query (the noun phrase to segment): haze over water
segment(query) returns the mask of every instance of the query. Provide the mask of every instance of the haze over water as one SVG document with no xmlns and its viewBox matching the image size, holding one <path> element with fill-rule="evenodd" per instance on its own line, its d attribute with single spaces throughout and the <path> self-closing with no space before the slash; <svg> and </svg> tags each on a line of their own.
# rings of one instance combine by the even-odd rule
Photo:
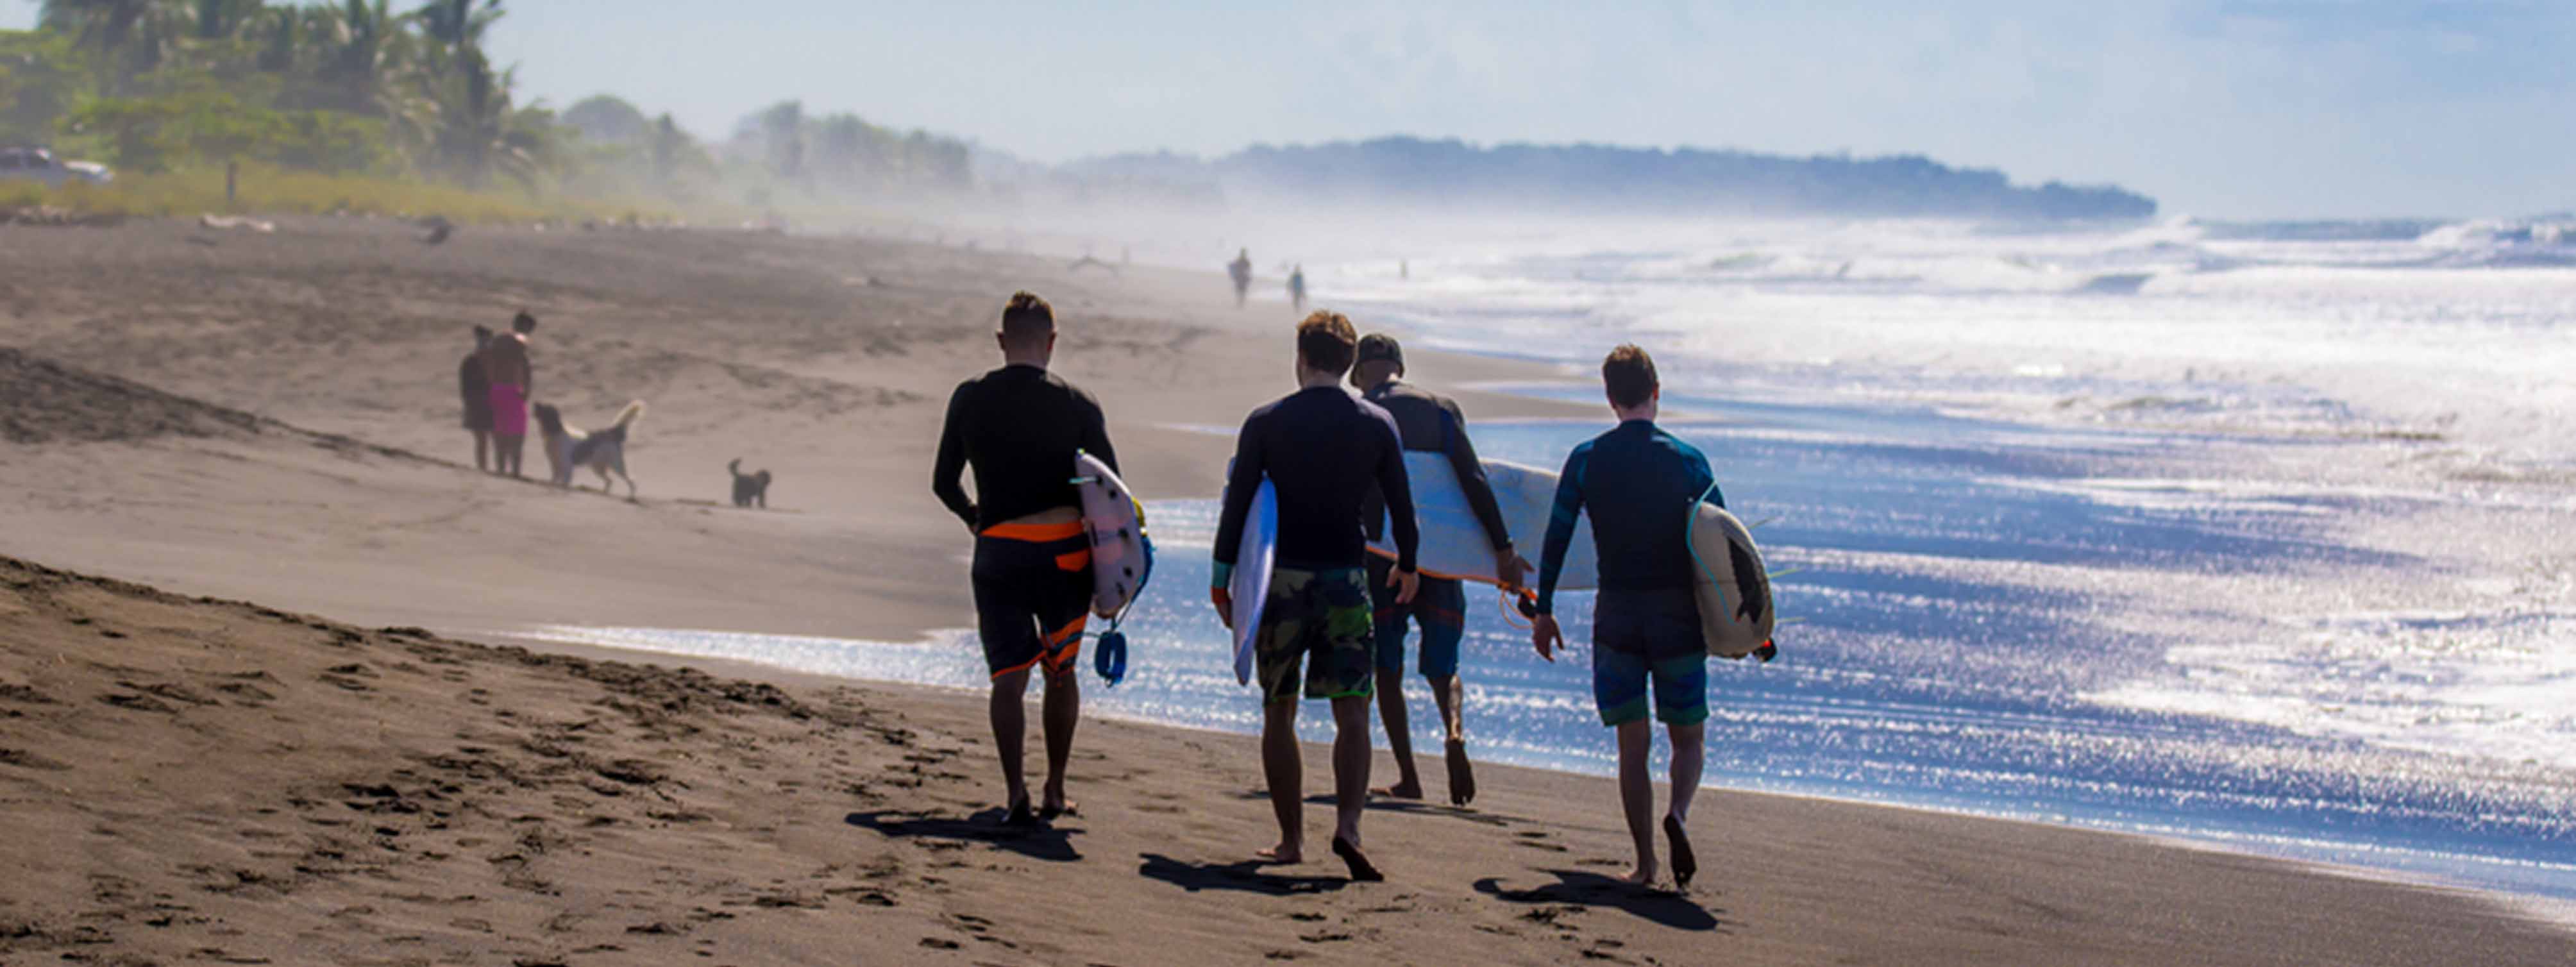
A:
<svg viewBox="0 0 2576 967">
<path fill-rule="evenodd" d="M 1568 383 L 1521 390 L 1594 401 L 1590 367 L 1612 343 L 1636 340 L 1659 355 L 1671 427 L 1709 453 L 1732 506 L 1761 529 L 1787 616 L 1778 663 L 1717 663 L 1710 782 L 2130 830 L 2576 900 L 2576 560 L 2561 538 L 2576 510 L 2576 424 L 2565 374 L 2576 370 L 2576 255 L 2551 224 L 2204 225 L 2180 222 L 2120 230 L 2003 231 L 1937 223 L 1792 224 L 1557 230 L 1416 250 L 1299 254 L 1320 301 L 1427 346 L 1566 362 Z M 1203 598 L 1211 501 L 1155 506 L 1160 572 L 1130 624 L 1132 679 L 1090 697 L 1107 714 L 1245 732 L 1256 726 L 1254 697 L 1236 684 Z M 1613 763 L 1588 699 L 1588 651 L 1545 665 L 1491 603 L 1476 600 L 1467 650 L 1471 736 L 1495 760 L 1600 773 Z M 812 671 L 948 685 L 980 682 L 976 655 L 962 631 L 927 647 L 634 629 L 555 629 L 579 640 L 767 661 Z M 1476 422 L 1484 455 L 1553 467 L 1600 422 Z M 1573 637 L 1588 640 L 1589 595 L 1565 603 Z M 1437 751 L 1427 700 L 1416 694 L 1416 739 Z M 1175 414 L 1172 422 L 1229 427 L 1236 414 Z"/>
</svg>

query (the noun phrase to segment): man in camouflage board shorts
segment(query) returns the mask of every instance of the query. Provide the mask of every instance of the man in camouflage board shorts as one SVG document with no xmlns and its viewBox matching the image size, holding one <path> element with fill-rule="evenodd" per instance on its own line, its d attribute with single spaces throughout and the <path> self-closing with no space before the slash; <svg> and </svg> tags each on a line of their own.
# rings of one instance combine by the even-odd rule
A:
<svg viewBox="0 0 2576 967">
<path fill-rule="evenodd" d="M 1336 733 L 1332 754 L 1337 814 L 1331 848 L 1356 881 L 1384 879 L 1361 851 L 1360 828 L 1370 764 L 1368 708 L 1374 685 L 1373 611 L 1368 588 L 1360 508 L 1372 484 L 1383 492 L 1400 560 L 1387 579 L 1399 603 L 1411 603 L 1421 584 L 1416 565 L 1418 535 L 1397 427 L 1387 412 L 1339 385 L 1353 363 L 1357 335 L 1346 316 L 1319 310 L 1297 325 L 1299 391 L 1251 412 L 1242 426 L 1223 498 L 1211 571 L 1211 599 L 1221 622 L 1233 622 L 1230 580 L 1254 498 L 1266 478 L 1275 490 L 1277 516 L 1271 576 L 1253 641 L 1264 697 L 1261 757 L 1281 840 L 1257 855 L 1272 863 L 1302 862 L 1302 755 L 1295 727 L 1302 696 L 1330 701 Z"/>
<path fill-rule="evenodd" d="M 1258 673 L 1266 703 L 1293 702 L 1300 697 L 1300 669 L 1303 664 L 1302 698 L 1324 700 L 1370 697 L 1374 678 L 1374 609 L 1366 586 L 1366 568 L 1304 570 L 1274 569 L 1265 616 L 1255 640 Z"/>
</svg>

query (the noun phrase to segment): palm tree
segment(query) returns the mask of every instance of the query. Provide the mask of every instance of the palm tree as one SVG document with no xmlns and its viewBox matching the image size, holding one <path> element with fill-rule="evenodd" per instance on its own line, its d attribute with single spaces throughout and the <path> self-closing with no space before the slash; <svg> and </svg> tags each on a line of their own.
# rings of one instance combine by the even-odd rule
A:
<svg viewBox="0 0 2576 967">
<path fill-rule="evenodd" d="M 490 26 L 505 14 L 500 0 L 433 0 L 414 12 L 414 16 L 419 20 L 428 39 L 452 51 L 468 47 L 479 48 L 481 39 Z"/>
<path fill-rule="evenodd" d="M 496 72 L 480 49 L 470 45 L 457 49 L 436 103 L 435 154 L 442 168 L 467 186 L 480 187 L 496 172 L 532 186 L 543 166 L 557 157 L 561 139 L 551 111 L 535 106 L 521 108 L 512 106 L 515 69 Z"/>
<path fill-rule="evenodd" d="M 43 0 L 39 13 L 39 26 L 73 36 L 76 46 L 97 53 L 110 69 L 103 81 L 111 91 L 121 91 L 130 80 L 157 67 L 176 40 L 183 36 L 194 14 L 190 0 Z"/>
</svg>

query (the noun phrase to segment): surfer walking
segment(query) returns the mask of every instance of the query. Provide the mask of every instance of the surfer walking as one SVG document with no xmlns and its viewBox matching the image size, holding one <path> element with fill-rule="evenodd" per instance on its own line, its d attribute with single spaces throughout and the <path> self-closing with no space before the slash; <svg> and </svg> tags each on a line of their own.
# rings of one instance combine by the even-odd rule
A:
<svg viewBox="0 0 2576 967">
<path fill-rule="evenodd" d="M 1227 266 L 1237 300 L 1238 308 L 1242 308 L 1246 303 L 1253 273 L 1253 264 L 1248 255 L 1248 248 L 1239 250 L 1238 257 Z"/>
<path fill-rule="evenodd" d="M 1650 885 L 1658 875 L 1651 818 L 1653 794 L 1649 765 L 1652 737 L 1648 714 L 1665 724 L 1671 746 L 1670 805 L 1661 824 L 1670 842 L 1672 874 L 1686 888 L 1697 869 L 1685 826 L 1704 766 L 1704 724 L 1707 717 L 1707 654 L 1694 597 L 1695 567 L 1688 542 L 1688 509 L 1705 496 L 1722 507 L 1707 460 L 1697 449 L 1657 427 L 1659 383 L 1651 357 L 1635 345 L 1618 346 L 1601 366 L 1607 399 L 1620 424 L 1573 449 L 1562 470 L 1541 558 L 1533 644 L 1546 661 L 1567 646 L 1552 609 L 1554 590 L 1580 515 L 1590 514 L 1599 565 L 1599 590 L 1594 609 L 1593 686 L 1600 720 L 1616 732 L 1619 796 L 1638 859 L 1626 881 Z"/>
<path fill-rule="evenodd" d="M 1373 615 L 1360 510 L 1372 484 L 1383 492 L 1400 558 L 1387 578 L 1398 604 L 1414 601 L 1419 585 L 1416 563 L 1418 533 L 1394 418 L 1339 385 L 1352 363 L 1357 335 L 1346 316 L 1318 310 L 1296 326 L 1298 391 L 1251 412 L 1241 429 L 1217 532 L 1211 597 L 1221 621 L 1233 625 L 1229 581 L 1255 493 L 1266 476 L 1276 493 L 1277 521 L 1274 566 L 1253 645 L 1265 707 L 1261 743 L 1265 776 L 1280 831 L 1279 843 L 1257 854 L 1272 863 L 1302 862 L 1302 766 L 1295 724 L 1301 698 L 1329 700 L 1334 721 L 1335 831 L 1331 847 L 1356 881 L 1384 878 L 1362 851 L 1360 826 L 1370 769 L 1368 706 L 1374 680 Z"/>
<path fill-rule="evenodd" d="M 1101 408 L 1091 395 L 1048 371 L 1057 332 L 1048 302 L 1023 290 L 1009 298 L 996 337 L 1005 365 L 960 384 L 950 400 L 934 467 L 933 491 L 975 534 L 971 584 L 992 689 L 988 712 L 1007 793 L 1005 823 L 1024 826 L 1076 811 L 1064 786 L 1079 714 L 1078 657 L 1093 595 L 1089 541 L 1081 521 L 1079 494 L 1068 473 L 1080 450 L 1117 469 Z M 1044 671 L 1042 723 L 1048 772 L 1035 810 L 1025 781 L 1025 696 L 1032 668 Z M 960 487 L 960 474 L 972 467 L 974 498 Z"/>
<path fill-rule="evenodd" d="M 1463 581 L 1456 578 L 1424 576 L 1411 603 L 1396 603 L 1387 584 L 1394 562 L 1373 554 L 1367 559 L 1374 610 L 1377 703 L 1398 771 L 1398 782 L 1378 792 L 1393 798 L 1419 800 L 1425 796 L 1414 759 L 1403 687 L 1403 651 L 1409 623 L 1422 629 L 1416 667 L 1430 689 L 1446 734 L 1445 751 L 1450 802 L 1463 807 L 1474 799 L 1477 787 L 1465 743 L 1460 652 L 1467 604 Z M 1403 450 L 1444 454 L 1454 471 L 1466 501 L 1490 543 L 1496 563 L 1495 578 L 1500 587 L 1516 590 L 1531 567 L 1517 552 L 1456 403 L 1401 379 L 1407 372 L 1399 341 L 1385 334 L 1371 334 L 1359 340 L 1351 381 L 1367 401 L 1387 411 L 1397 426 Z M 1384 541 L 1384 498 L 1373 488 L 1362 508 L 1363 526 L 1371 543 Z"/>
</svg>

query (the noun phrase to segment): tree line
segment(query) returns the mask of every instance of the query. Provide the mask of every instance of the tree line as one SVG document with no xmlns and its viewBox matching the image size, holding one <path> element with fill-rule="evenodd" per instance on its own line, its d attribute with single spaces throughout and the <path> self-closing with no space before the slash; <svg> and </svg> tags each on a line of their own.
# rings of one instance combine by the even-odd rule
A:
<svg viewBox="0 0 2576 967">
<path fill-rule="evenodd" d="M 484 41 L 505 18 L 504 0 L 437 0 L 400 10 L 389 0 L 277 3 L 261 0 L 42 0 L 36 30 L 0 32 L 0 144 L 58 144 L 135 174 L 255 162 L 291 169 L 436 180 L 473 188 L 510 183 L 532 190 L 782 203 L 795 193 L 954 192 L 973 188 L 967 145 L 955 139 L 878 127 L 847 114 L 811 117 L 793 100 L 751 114 L 724 143 L 702 144 L 666 114 L 650 115 L 617 97 L 595 97 L 560 112 L 520 91 L 515 68 L 493 63 Z"/>
</svg>

